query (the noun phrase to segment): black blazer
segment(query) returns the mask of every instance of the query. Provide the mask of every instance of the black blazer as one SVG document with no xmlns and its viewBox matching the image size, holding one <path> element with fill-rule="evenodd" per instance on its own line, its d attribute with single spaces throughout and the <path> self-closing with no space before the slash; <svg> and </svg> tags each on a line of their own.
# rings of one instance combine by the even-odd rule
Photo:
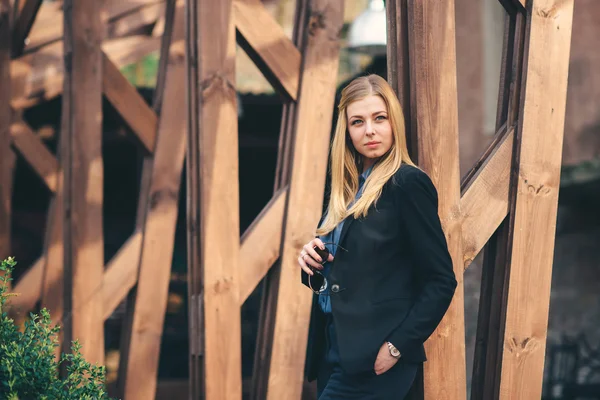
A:
<svg viewBox="0 0 600 400">
<path fill-rule="evenodd" d="M 345 221 L 338 244 L 349 251 L 338 251 L 330 269 L 329 286 L 333 292 L 331 296 L 332 312 L 338 338 L 341 366 L 348 373 L 372 371 L 380 347 L 386 340 L 392 343 L 401 351 L 401 361 L 416 363 L 426 361 L 423 344 L 436 328 L 449 306 L 457 285 L 445 237 L 439 220 L 437 192 L 429 177 L 418 168 L 404 164 L 384 187 L 381 196 L 365 218 L 355 219 L 351 216 Z M 306 370 L 309 381 L 315 379 L 325 348 L 325 320 L 314 295 L 310 326 Z M 308 275 L 301 270 L 302 282 L 307 285 Z"/>
</svg>

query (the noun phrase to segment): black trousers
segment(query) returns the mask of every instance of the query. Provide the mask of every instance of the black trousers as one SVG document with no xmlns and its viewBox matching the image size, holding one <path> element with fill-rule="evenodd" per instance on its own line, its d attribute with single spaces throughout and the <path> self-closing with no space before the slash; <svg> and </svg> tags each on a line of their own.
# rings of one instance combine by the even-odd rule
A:
<svg viewBox="0 0 600 400">
<path fill-rule="evenodd" d="M 374 370 L 359 374 L 348 374 L 344 372 L 339 363 L 339 355 L 335 330 L 332 317 L 328 315 L 326 326 L 326 351 L 320 367 L 317 382 L 318 400 L 402 400 L 408 392 L 415 378 L 418 368 L 418 364 L 404 363 L 401 358 L 390 370 L 378 376 Z"/>
</svg>

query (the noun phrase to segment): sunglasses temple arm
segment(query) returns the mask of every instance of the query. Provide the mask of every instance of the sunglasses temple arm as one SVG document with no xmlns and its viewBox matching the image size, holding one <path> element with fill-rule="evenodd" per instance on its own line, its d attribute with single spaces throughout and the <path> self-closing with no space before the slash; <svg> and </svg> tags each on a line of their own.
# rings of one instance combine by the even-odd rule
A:
<svg viewBox="0 0 600 400">
<path fill-rule="evenodd" d="M 324 245 L 333 245 L 342 250 L 347 252 L 348 250 L 339 245 L 332 242 L 323 242 Z"/>
</svg>

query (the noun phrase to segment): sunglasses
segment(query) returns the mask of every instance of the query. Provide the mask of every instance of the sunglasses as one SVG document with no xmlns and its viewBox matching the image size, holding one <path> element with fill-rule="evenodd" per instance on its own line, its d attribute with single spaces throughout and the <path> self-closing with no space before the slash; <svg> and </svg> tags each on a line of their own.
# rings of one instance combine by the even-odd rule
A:
<svg viewBox="0 0 600 400">
<path fill-rule="evenodd" d="M 322 272 L 313 267 L 309 265 L 314 274 L 308 276 L 308 283 L 311 290 L 316 294 L 324 294 L 328 287 L 328 282 L 326 278 Z M 330 253 L 326 246 L 323 250 L 317 246 L 314 246 L 314 250 L 319 256 L 323 261 L 322 265 L 326 264 L 329 257 Z M 326 245 L 332 245 L 339 249 L 347 252 L 347 250 L 340 246 L 334 243 L 323 243 Z"/>
</svg>

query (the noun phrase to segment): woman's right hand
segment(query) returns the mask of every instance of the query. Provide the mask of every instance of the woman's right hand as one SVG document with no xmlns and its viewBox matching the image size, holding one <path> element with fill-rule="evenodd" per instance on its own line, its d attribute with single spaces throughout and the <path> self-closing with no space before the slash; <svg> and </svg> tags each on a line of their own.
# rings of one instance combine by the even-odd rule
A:
<svg viewBox="0 0 600 400">
<path fill-rule="evenodd" d="M 325 249 L 325 245 L 323 243 L 319 238 L 315 238 L 303 246 L 303 248 L 298 258 L 298 262 L 303 271 L 312 276 L 314 273 L 311 269 L 311 267 L 321 270 L 323 269 L 322 263 L 326 261 L 330 262 L 334 259 L 333 255 L 329 253 L 328 259 L 323 261 L 314 249 L 315 245 L 322 249 Z"/>
</svg>

